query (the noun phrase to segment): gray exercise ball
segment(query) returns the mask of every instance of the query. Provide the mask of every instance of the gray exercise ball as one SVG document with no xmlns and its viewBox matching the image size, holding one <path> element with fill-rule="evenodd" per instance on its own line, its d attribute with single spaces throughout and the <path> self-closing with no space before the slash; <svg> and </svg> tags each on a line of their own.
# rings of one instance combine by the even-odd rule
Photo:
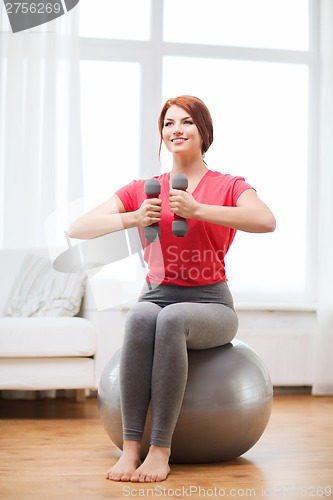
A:
<svg viewBox="0 0 333 500">
<path fill-rule="evenodd" d="M 267 426 L 271 412 L 273 390 L 269 374 L 265 366 L 253 349 L 241 341 L 235 340 L 230 343 L 220 347 L 203 350 L 188 350 L 189 368 L 187 385 L 181 410 L 172 441 L 171 463 L 204 463 L 231 460 L 245 453 L 258 441 Z M 120 351 L 118 351 L 109 362 L 103 371 L 98 392 L 98 404 L 100 416 L 107 433 L 116 446 L 122 450 L 122 423 L 119 388 L 119 369 Z M 142 443 L 142 456 L 146 456 L 149 446 L 149 438 L 151 426 L 151 414 L 149 410 Z"/>
</svg>

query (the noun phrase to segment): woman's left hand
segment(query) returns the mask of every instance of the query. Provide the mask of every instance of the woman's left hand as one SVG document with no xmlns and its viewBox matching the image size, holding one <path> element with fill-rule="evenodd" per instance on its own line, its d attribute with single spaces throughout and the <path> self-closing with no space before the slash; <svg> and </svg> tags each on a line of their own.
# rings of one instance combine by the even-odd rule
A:
<svg viewBox="0 0 333 500">
<path fill-rule="evenodd" d="M 171 212 L 172 212 L 178 216 L 188 219 L 195 218 L 196 211 L 200 205 L 189 192 L 181 190 L 175 189 L 171 189 L 169 192 L 170 197 L 169 199 Z"/>
</svg>

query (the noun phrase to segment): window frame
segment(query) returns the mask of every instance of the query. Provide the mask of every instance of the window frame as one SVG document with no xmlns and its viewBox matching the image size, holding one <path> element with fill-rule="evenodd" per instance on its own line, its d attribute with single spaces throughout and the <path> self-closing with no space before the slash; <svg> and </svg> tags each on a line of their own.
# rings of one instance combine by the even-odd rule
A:
<svg viewBox="0 0 333 500">
<path fill-rule="evenodd" d="M 240 297 L 237 307 L 248 309 L 305 310 L 315 310 L 316 306 L 317 273 L 318 269 L 317 260 L 318 212 L 318 182 L 317 167 L 319 160 L 319 97 L 320 77 L 319 73 L 320 25 L 320 3 L 316 0 L 309 0 L 309 47 L 307 51 L 208 45 L 167 42 L 163 41 L 163 8 L 164 0 L 159 1 L 151 0 L 151 40 L 141 41 L 89 38 L 80 38 L 80 60 L 136 62 L 141 65 L 141 82 L 140 109 L 141 115 L 139 172 L 143 179 L 159 173 L 158 151 L 159 143 L 158 133 L 151 133 L 157 130 L 157 121 L 162 101 L 162 76 L 163 57 L 168 56 L 211 58 L 296 64 L 306 65 L 309 69 L 308 96 L 309 122 L 308 131 L 308 173 L 307 210 L 306 287 L 302 296 L 286 297 L 283 302 L 272 294 L 270 303 L 264 302 L 259 297 Z"/>
</svg>

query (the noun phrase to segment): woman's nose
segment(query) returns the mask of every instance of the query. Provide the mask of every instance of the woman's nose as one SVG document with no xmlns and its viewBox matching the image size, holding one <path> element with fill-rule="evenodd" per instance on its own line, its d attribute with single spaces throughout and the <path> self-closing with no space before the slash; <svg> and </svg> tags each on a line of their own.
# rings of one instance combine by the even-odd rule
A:
<svg viewBox="0 0 333 500">
<path fill-rule="evenodd" d="M 174 133 L 176 135 L 181 135 L 182 133 L 182 128 L 181 124 L 176 124 L 174 128 L 173 134 Z"/>
</svg>

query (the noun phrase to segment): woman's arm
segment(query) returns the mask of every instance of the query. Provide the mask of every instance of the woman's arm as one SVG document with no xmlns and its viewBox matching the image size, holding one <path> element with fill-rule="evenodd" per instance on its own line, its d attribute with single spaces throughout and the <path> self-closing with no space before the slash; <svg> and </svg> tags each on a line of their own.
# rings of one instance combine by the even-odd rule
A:
<svg viewBox="0 0 333 500">
<path fill-rule="evenodd" d="M 117 195 L 113 195 L 110 199 L 86 213 L 71 223 L 68 230 L 68 234 L 70 238 L 87 239 L 98 237 L 115 231 L 132 227 L 145 226 L 159 222 L 161 215 L 161 200 L 157 198 L 150 199 L 146 199 L 138 210 L 131 212 L 126 212 L 123 204 Z"/>
<path fill-rule="evenodd" d="M 221 225 L 248 232 L 258 233 L 273 232 L 276 226 L 276 221 L 274 216 L 270 209 L 261 201 L 253 189 L 248 189 L 239 196 L 236 207 L 217 206 L 213 205 L 198 203 L 189 193 L 181 191 L 170 190 L 171 211 L 185 218 L 192 218 Z"/>
</svg>

